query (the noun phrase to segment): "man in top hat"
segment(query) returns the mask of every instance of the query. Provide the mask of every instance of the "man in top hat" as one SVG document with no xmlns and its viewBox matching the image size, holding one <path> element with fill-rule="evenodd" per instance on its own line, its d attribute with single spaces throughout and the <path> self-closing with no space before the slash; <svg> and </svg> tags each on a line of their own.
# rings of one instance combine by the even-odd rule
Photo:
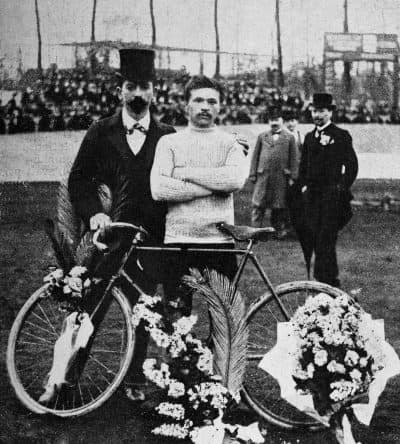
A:
<svg viewBox="0 0 400 444">
<path fill-rule="evenodd" d="M 336 243 L 339 230 L 343 228 L 351 217 L 350 201 L 352 197 L 350 189 L 357 175 L 358 169 L 358 164 L 356 155 L 352 145 L 352 139 L 349 133 L 333 124 L 331 120 L 334 108 L 331 95 L 326 93 L 314 94 L 312 106 L 312 116 L 315 126 L 314 130 L 306 134 L 302 150 L 297 186 L 301 192 L 306 222 L 306 230 L 298 235 L 304 249 L 308 249 L 310 254 L 315 253 L 314 277 L 318 280 L 337 287 L 340 285 L 336 251 Z"/>
<path fill-rule="evenodd" d="M 118 220 L 132 223 L 145 228 L 150 234 L 149 243 L 161 243 L 164 237 L 166 206 L 164 202 L 155 202 L 151 196 L 150 185 L 150 175 L 157 143 L 161 137 L 175 131 L 172 127 L 158 122 L 152 116 L 149 111 L 153 96 L 153 82 L 155 78 L 154 58 L 155 54 L 153 50 L 134 49 L 120 49 L 120 65 L 118 94 L 122 104 L 122 109 L 112 116 L 96 122 L 89 128 L 82 142 L 69 176 L 68 187 L 73 207 L 88 229 L 94 230 L 105 227 L 112 222 L 105 208 L 100 190 L 107 189 L 114 202 L 118 197 L 118 193 L 125 195 Z M 144 382 L 142 367 L 147 348 L 147 334 L 140 324 L 136 331 L 135 349 L 131 367 L 126 378 L 128 382 L 137 383 Z M 131 264 L 129 272 L 147 293 L 154 294 L 156 283 L 152 278 L 140 272 L 135 263 Z M 142 392 L 132 388 L 126 392 L 135 400 L 142 397 Z M 130 295 L 134 304 L 137 295 Z"/>
<path fill-rule="evenodd" d="M 297 150 L 294 136 L 284 128 L 281 110 L 277 109 L 272 112 L 270 119 L 270 130 L 263 132 L 258 136 L 251 163 L 249 179 L 255 184 L 252 199 L 252 205 L 251 222 L 254 227 L 261 227 L 266 209 L 271 209 L 271 224 L 277 231 L 277 238 L 282 239 L 287 236 L 288 220 L 288 211 L 286 201 L 287 188 L 293 184 L 297 176 L 298 161 Z"/>
</svg>

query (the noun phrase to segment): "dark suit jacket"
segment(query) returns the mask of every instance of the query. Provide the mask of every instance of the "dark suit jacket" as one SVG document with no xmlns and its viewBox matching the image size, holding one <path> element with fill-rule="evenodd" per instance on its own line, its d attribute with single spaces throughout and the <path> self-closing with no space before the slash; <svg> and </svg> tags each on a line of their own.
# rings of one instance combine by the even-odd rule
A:
<svg viewBox="0 0 400 444">
<path fill-rule="evenodd" d="M 312 209 L 320 202 L 324 201 L 324 210 L 331 219 L 331 226 L 340 229 L 344 227 L 350 219 L 352 215 L 350 203 L 352 196 L 350 188 L 356 178 L 358 170 L 358 161 L 352 143 L 352 139 L 349 133 L 331 123 L 323 132 L 326 145 L 315 136 L 315 130 L 305 135 L 300 164 L 298 182 L 296 187 L 299 191 L 300 197 L 305 203 L 306 218 L 313 218 L 312 214 L 319 214 Z M 301 193 L 301 189 L 305 184 L 307 188 L 307 193 Z M 318 221 L 310 220 L 312 226 Z"/>
<path fill-rule="evenodd" d="M 101 184 L 107 185 L 112 194 L 121 191 L 121 184 L 126 183 L 124 190 L 128 198 L 119 220 L 143 226 L 150 232 L 154 241 L 162 243 L 164 234 L 166 208 L 165 204 L 153 201 L 150 190 L 150 173 L 158 140 L 164 135 L 175 131 L 172 127 L 162 124 L 151 118 L 149 130 L 143 146 L 137 156 L 133 154 L 127 142 L 122 120 L 121 111 L 110 117 L 99 121 L 90 127 L 85 136 L 71 170 L 68 183 L 68 187 L 72 203 L 77 213 L 88 227 L 91 217 L 97 213 L 105 211 L 99 196 L 98 189 Z"/>
<path fill-rule="evenodd" d="M 357 175 L 358 169 L 358 161 L 352 143 L 352 139 L 348 131 L 342 129 L 331 123 L 323 132 L 330 140 L 327 145 L 322 145 L 319 140 L 315 137 L 315 130 L 306 134 L 303 146 L 299 170 L 299 176 L 298 181 L 301 186 L 306 185 L 310 188 L 322 191 L 326 189 L 331 189 L 338 185 L 347 190 L 351 187 Z"/>
</svg>

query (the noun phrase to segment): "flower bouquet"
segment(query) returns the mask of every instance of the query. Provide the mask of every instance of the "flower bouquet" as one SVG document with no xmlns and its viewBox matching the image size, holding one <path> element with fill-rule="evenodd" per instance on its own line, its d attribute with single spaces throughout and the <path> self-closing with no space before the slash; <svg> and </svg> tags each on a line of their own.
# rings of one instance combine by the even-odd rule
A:
<svg viewBox="0 0 400 444">
<path fill-rule="evenodd" d="M 278 324 L 278 338 L 276 346 L 260 361 L 260 367 L 267 371 L 279 381 L 283 398 L 296 407 L 318 420 L 331 429 L 340 443 L 348 444 L 355 443 L 351 430 L 348 414 L 353 413 L 360 422 L 369 425 L 378 399 L 385 386 L 388 379 L 400 372 L 400 361 L 394 350 L 385 340 L 382 320 L 373 320 L 355 301 L 345 294 L 336 298 L 323 293 L 307 299 L 304 305 L 297 310 L 290 322 Z"/>
<path fill-rule="evenodd" d="M 210 349 L 194 336 L 192 330 L 197 320 L 197 316 L 182 317 L 174 322 L 163 316 L 161 298 L 142 295 L 133 309 L 132 320 L 134 328 L 142 321 L 156 345 L 166 350 L 163 359 L 147 359 L 143 366 L 145 377 L 161 389 L 162 401 L 154 409 L 163 422 L 152 430 L 153 434 L 183 439 L 189 438 L 193 442 L 199 444 L 205 443 L 222 444 L 226 431 L 245 442 L 265 442 L 255 424 L 247 427 L 222 423 L 223 416 L 229 407 L 239 402 L 240 398 L 241 374 L 244 370 L 239 362 L 239 379 L 235 378 L 236 385 L 225 383 L 221 375 L 214 373 L 215 357 Z M 247 333 L 230 326 L 234 338 L 236 332 L 240 334 L 239 343 L 229 349 L 234 352 L 235 346 L 245 353 Z M 198 273 L 199 282 L 211 291 L 209 286 Z M 215 273 L 211 276 L 211 284 L 218 278 Z M 241 305 L 242 301 L 237 298 L 233 305 Z M 242 362 L 242 351 L 237 355 Z M 225 364 L 233 359 L 226 357 Z M 223 342 L 228 345 L 229 340 Z M 232 372 L 231 377 L 236 373 Z"/>
</svg>

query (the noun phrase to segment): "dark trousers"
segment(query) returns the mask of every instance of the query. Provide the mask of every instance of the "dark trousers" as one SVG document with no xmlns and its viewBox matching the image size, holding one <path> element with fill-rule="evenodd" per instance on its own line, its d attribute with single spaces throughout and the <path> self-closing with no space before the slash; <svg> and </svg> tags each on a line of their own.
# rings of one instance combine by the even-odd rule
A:
<svg viewBox="0 0 400 444">
<path fill-rule="evenodd" d="M 182 277 L 190 273 L 190 268 L 195 268 L 202 272 L 205 268 L 212 269 L 224 275 L 232 281 L 237 271 L 237 261 L 235 256 L 231 253 L 215 252 L 193 252 L 185 251 L 185 248 L 197 248 L 206 249 L 210 248 L 215 249 L 234 248 L 234 244 L 228 243 L 226 244 L 168 244 L 167 247 L 183 247 L 183 251 L 165 253 L 164 263 L 163 267 L 166 272 L 163 278 L 163 284 L 165 297 L 167 305 L 178 305 L 177 309 L 180 314 L 184 316 L 190 315 L 192 306 L 192 290 L 185 286 L 182 282 Z"/>
<path fill-rule="evenodd" d="M 315 255 L 314 276 L 316 280 L 338 287 L 340 283 L 338 277 L 339 273 L 337 260 L 336 245 L 338 234 L 338 208 L 337 201 L 331 193 L 323 194 L 313 195 L 307 207 L 308 216 L 312 222 L 312 233 L 310 241 L 312 242 Z"/>
</svg>

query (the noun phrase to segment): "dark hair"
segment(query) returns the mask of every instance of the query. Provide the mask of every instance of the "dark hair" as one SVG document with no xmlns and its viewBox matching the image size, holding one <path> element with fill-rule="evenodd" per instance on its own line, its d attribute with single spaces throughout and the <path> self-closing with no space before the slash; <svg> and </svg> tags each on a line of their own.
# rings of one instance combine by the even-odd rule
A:
<svg viewBox="0 0 400 444">
<path fill-rule="evenodd" d="M 186 85 L 185 84 L 184 95 L 185 101 L 188 102 L 190 97 L 191 91 L 196 89 L 209 88 L 215 89 L 220 95 L 220 101 L 223 97 L 223 89 L 219 82 L 213 79 L 209 78 L 205 76 L 194 76 L 190 78 L 190 79 Z"/>
</svg>

